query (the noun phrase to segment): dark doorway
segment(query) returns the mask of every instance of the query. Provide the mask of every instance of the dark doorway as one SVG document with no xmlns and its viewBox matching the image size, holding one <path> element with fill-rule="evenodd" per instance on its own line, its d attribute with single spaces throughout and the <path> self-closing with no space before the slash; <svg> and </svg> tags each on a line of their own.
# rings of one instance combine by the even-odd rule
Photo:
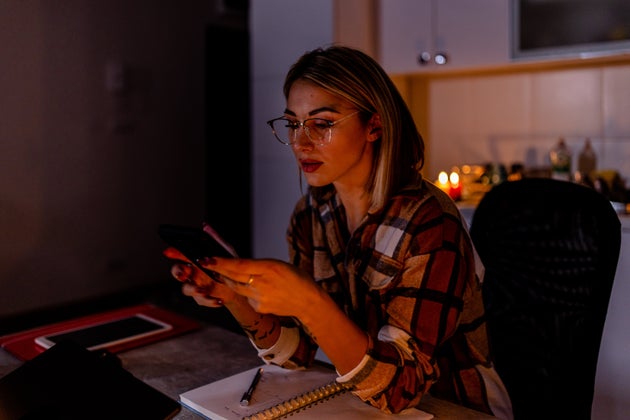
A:
<svg viewBox="0 0 630 420">
<path fill-rule="evenodd" d="M 207 187 L 206 220 L 229 242 L 235 247 L 240 256 L 251 257 L 251 196 L 250 107 L 249 35 L 247 29 L 222 26 L 209 26 L 206 33 L 206 82 L 205 86 L 206 118 L 206 183 Z"/>
</svg>

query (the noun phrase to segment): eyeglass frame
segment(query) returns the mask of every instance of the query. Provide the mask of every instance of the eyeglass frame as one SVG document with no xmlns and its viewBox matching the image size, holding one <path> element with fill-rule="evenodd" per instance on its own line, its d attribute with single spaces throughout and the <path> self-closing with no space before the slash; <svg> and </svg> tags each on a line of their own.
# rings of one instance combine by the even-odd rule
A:
<svg viewBox="0 0 630 420">
<path fill-rule="evenodd" d="M 329 144 L 332 139 L 332 128 L 337 124 L 361 112 L 360 109 L 354 112 L 334 121 L 319 117 L 308 118 L 301 121 L 297 120 L 292 120 L 284 116 L 275 118 L 268 121 L 265 123 L 271 128 L 275 138 L 283 145 L 294 146 L 297 142 L 297 136 L 298 128 L 302 128 L 302 129 L 311 143 L 319 146 Z M 293 124 L 297 124 L 293 141 L 286 142 L 281 139 L 276 132 L 273 125 L 275 121 L 286 120 Z M 318 120 L 325 121 L 328 127 L 327 141 L 326 139 L 318 141 L 313 140 L 310 135 L 309 128 L 306 123 L 313 120 Z"/>
</svg>

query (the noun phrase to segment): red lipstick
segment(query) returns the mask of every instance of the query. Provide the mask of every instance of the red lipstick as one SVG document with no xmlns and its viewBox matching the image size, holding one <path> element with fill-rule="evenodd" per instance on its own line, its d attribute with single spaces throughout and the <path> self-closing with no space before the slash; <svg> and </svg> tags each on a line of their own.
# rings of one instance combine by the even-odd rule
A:
<svg viewBox="0 0 630 420">
<path fill-rule="evenodd" d="M 316 171 L 322 164 L 323 166 L 323 162 L 312 160 L 306 159 L 304 160 L 300 160 L 300 162 L 302 169 L 305 173 L 311 173 Z"/>
</svg>

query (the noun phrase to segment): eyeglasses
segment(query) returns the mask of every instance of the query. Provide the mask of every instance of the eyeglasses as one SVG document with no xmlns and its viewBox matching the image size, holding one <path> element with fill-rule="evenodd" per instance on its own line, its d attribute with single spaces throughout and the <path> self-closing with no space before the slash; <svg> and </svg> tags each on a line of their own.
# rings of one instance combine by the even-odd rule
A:
<svg viewBox="0 0 630 420">
<path fill-rule="evenodd" d="M 312 118 L 301 121 L 294 120 L 284 117 L 276 118 L 266 122 L 271 128 L 277 140 L 283 144 L 288 145 L 294 145 L 297 140 L 299 128 L 302 127 L 308 138 L 313 144 L 321 146 L 330 143 L 332 134 L 332 127 L 341 122 L 359 113 L 361 111 L 356 111 L 336 121 L 319 118 Z"/>
</svg>

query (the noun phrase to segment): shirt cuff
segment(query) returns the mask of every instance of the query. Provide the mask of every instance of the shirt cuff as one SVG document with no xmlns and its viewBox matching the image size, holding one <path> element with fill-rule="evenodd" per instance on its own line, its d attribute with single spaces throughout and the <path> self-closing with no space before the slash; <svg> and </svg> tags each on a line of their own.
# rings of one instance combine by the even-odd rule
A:
<svg viewBox="0 0 630 420">
<path fill-rule="evenodd" d="M 364 355 L 362 359 L 356 367 L 344 375 L 336 378 L 337 382 L 342 384 L 348 382 L 359 372 L 363 369 L 370 359 L 370 358 L 367 354 L 365 355 Z M 336 374 L 339 374 L 338 370 Z"/>
<path fill-rule="evenodd" d="M 340 376 L 336 379 L 337 382 L 342 384 L 348 382 L 359 372 L 363 369 L 370 359 L 369 352 L 373 346 L 372 339 L 368 334 L 368 350 L 361 360 L 357 366 L 350 371 L 344 375 Z M 339 374 L 338 370 L 337 372 L 338 376 Z"/>
<path fill-rule="evenodd" d="M 404 357 L 413 357 L 413 352 L 408 343 L 411 338 L 410 335 L 401 329 L 390 325 L 384 325 L 379 331 L 377 339 L 381 341 L 393 343 L 400 353 L 404 353 Z M 369 351 L 373 346 L 372 340 L 370 336 L 368 336 L 369 341 L 368 348 L 368 353 L 365 354 L 357 366 L 344 375 L 337 378 L 337 382 L 344 383 L 351 381 L 370 361 Z"/>
<path fill-rule="evenodd" d="M 300 340 L 299 328 L 295 328 L 281 327 L 281 331 L 278 339 L 271 348 L 264 349 L 258 348 L 250 338 L 250 340 L 258 352 L 258 356 L 267 364 L 274 364 L 283 366 L 297 350 Z"/>
</svg>

